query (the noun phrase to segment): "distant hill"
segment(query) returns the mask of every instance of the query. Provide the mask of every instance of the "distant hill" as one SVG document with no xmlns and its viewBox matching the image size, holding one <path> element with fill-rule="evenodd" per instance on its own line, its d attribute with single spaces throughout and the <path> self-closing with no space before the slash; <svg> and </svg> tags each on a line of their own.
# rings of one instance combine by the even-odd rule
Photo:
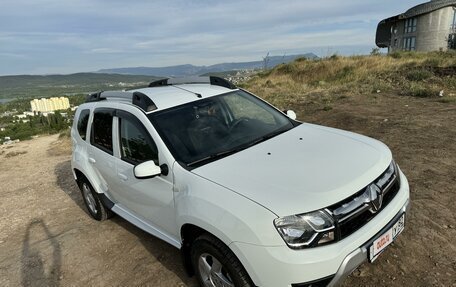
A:
<svg viewBox="0 0 456 287">
<path fill-rule="evenodd" d="M 114 74 L 92 73 L 77 73 L 66 75 L 46 75 L 42 76 L 36 75 L 28 75 L 0 76 L 0 99 L 15 98 L 31 98 L 69 95 L 85 93 L 102 90 L 116 90 L 146 85 L 157 78 L 150 76 L 126 75 Z"/>
<path fill-rule="evenodd" d="M 151 75 L 161 77 L 169 77 L 190 76 L 231 71 L 263 68 L 264 62 L 262 61 L 253 61 L 249 62 L 245 62 L 223 63 L 206 66 L 195 66 L 191 64 L 162 67 L 134 67 L 120 68 L 104 69 L 97 71 L 100 73 L 111 73 L 131 75 Z M 280 64 L 287 63 L 294 61 L 295 59 L 304 57 L 310 59 L 315 59 L 319 57 L 312 53 L 306 53 L 308 54 L 281 56 L 269 56 L 268 68 L 274 67 Z"/>
<path fill-rule="evenodd" d="M 190 76 L 207 74 L 224 76 L 223 75 L 235 74 L 238 70 L 250 70 L 263 68 L 263 61 L 223 63 L 208 66 L 195 66 L 190 64 L 165 67 L 142 67 L 124 68 L 104 69 L 94 73 L 80 73 L 65 75 L 26 75 L 0 76 L 0 99 L 27 98 L 32 98 L 84 94 L 95 91 L 106 90 L 115 90 L 145 86 L 150 82 L 159 78 L 168 77 Z M 295 59 L 304 57 L 310 59 L 314 59 L 318 58 L 315 54 L 309 53 L 308 54 L 281 56 L 273 56 L 269 57 L 268 68 L 274 67 L 280 64 L 292 62 Z"/>
</svg>

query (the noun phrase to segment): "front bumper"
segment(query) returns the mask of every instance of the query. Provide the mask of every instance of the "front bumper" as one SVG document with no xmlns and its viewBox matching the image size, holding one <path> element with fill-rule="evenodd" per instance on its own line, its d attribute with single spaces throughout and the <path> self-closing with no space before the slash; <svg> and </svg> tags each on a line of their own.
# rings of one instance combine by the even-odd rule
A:
<svg viewBox="0 0 456 287">
<path fill-rule="evenodd" d="M 375 240 L 377 236 L 390 228 L 391 226 L 409 207 L 409 188 L 407 180 L 401 171 L 401 187 L 395 198 L 375 217 L 367 224 L 348 237 L 336 243 L 311 249 L 293 250 L 285 246 L 273 246 L 269 247 L 233 242 L 230 247 L 238 257 L 257 286 L 275 287 L 284 286 L 326 286 L 336 286 L 344 280 L 350 273 L 367 260 L 368 256 L 368 246 Z M 308 285 L 317 282 L 322 279 L 328 279 L 324 285 Z"/>
<path fill-rule="evenodd" d="M 384 233 L 393 226 L 396 221 L 401 217 L 403 213 L 407 214 L 410 206 L 410 201 L 408 200 L 401 209 L 396 215 L 386 226 L 367 242 L 362 246 L 351 253 L 345 258 L 334 277 L 331 281 L 328 286 L 337 286 L 360 265 L 368 260 L 368 249 L 375 239 L 380 235 Z"/>
</svg>

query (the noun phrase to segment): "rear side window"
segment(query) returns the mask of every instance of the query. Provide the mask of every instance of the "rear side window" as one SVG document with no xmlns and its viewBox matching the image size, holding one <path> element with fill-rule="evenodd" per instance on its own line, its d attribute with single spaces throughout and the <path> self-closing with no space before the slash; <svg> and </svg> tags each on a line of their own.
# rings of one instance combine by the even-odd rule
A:
<svg viewBox="0 0 456 287">
<path fill-rule="evenodd" d="M 108 153 L 113 154 L 112 135 L 113 110 L 109 109 L 97 109 L 94 113 L 92 128 L 91 139 L 91 144 L 100 149 Z"/>
<path fill-rule="evenodd" d="M 80 136 L 83 140 L 86 140 L 86 136 L 87 128 L 90 112 L 90 110 L 86 109 L 84 110 L 82 110 L 79 116 L 78 122 L 77 125 L 77 129 Z"/>
<path fill-rule="evenodd" d="M 152 160 L 158 165 L 158 152 L 157 147 L 144 126 L 137 119 L 132 116 L 129 116 L 125 113 L 121 113 L 121 117 L 119 119 L 119 131 L 120 139 L 121 159 L 132 164 L 138 164 L 145 161 Z"/>
</svg>

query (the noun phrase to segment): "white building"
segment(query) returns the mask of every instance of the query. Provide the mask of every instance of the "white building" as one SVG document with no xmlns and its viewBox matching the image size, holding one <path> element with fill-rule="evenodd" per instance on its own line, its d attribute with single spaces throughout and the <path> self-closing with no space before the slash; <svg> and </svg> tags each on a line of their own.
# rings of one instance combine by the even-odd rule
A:
<svg viewBox="0 0 456 287">
<path fill-rule="evenodd" d="M 68 98 L 64 97 L 51 97 L 53 98 L 49 98 L 35 99 L 30 102 L 32 112 L 50 112 L 58 110 L 65 110 L 70 108 L 70 106 Z"/>
</svg>

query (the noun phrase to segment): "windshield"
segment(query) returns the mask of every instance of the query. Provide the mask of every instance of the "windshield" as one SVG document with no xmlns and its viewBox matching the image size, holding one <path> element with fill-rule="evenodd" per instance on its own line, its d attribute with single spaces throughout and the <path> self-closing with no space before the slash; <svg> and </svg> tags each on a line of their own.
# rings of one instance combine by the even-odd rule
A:
<svg viewBox="0 0 456 287">
<path fill-rule="evenodd" d="M 243 91 L 239 90 L 225 94 L 200 100 L 147 115 L 156 128 L 172 153 L 176 160 L 190 167 L 195 167 L 241 150 L 293 128 L 293 123 L 289 118 L 261 100 Z"/>
</svg>

